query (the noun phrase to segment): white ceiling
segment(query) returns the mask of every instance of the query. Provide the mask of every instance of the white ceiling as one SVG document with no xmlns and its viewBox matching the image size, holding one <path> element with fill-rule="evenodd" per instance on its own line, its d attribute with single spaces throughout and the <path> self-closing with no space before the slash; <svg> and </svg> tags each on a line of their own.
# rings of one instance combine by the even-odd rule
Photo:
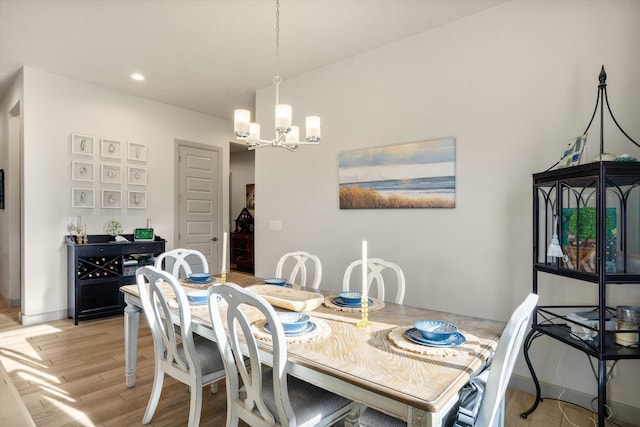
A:
<svg viewBox="0 0 640 427">
<path fill-rule="evenodd" d="M 21 67 L 25 66 L 169 104 L 229 119 L 234 108 L 253 109 L 255 91 L 271 85 L 275 69 L 275 0 L 0 0 L 0 99 Z M 509 1 L 502 0 L 280 0 L 280 74 L 284 80 L 437 27 Z M 129 76 L 136 71 L 146 75 L 145 82 L 134 82 Z"/>
</svg>

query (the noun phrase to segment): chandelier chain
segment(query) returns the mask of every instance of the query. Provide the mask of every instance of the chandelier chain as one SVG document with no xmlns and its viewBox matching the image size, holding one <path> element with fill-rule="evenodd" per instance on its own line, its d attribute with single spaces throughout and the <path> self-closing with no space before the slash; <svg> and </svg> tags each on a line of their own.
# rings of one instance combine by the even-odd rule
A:
<svg viewBox="0 0 640 427">
<path fill-rule="evenodd" d="M 280 4 L 279 0 L 276 0 L 276 25 L 275 32 L 276 36 L 275 41 L 276 73 L 275 72 L 274 82 L 278 83 L 280 82 L 279 69 L 279 22 L 280 16 L 279 12 Z"/>
</svg>

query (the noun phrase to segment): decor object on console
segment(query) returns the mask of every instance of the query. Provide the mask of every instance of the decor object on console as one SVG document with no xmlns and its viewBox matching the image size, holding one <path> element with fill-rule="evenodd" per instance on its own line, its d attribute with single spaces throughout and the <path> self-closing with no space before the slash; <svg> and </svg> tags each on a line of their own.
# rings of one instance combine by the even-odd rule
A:
<svg viewBox="0 0 640 427">
<path fill-rule="evenodd" d="M 275 75 L 273 81 L 275 85 L 275 136 L 273 140 L 264 140 L 260 139 L 260 125 L 257 123 L 250 123 L 250 110 L 239 109 L 234 111 L 234 132 L 237 138 L 245 142 L 250 150 L 266 146 L 281 147 L 291 151 L 297 149 L 299 145 L 318 144 L 321 136 L 320 127 L 320 117 L 316 116 L 310 116 L 306 117 L 306 141 L 299 141 L 299 128 L 296 126 L 292 126 L 292 106 L 285 104 L 280 104 L 279 97 L 279 86 L 281 82 L 281 78 L 279 75 L 279 21 L 280 17 L 279 12 L 280 5 L 279 0 L 276 0 L 276 39 L 275 37 L 276 66 Z"/>
<path fill-rule="evenodd" d="M 621 346 L 619 337 L 640 332 L 637 325 L 634 330 L 612 330 L 612 318 L 616 315 L 615 308 L 606 305 L 615 284 L 640 285 L 640 239 L 638 231 L 640 220 L 640 162 L 617 161 L 604 152 L 604 114 L 605 104 L 611 118 L 622 134 L 636 146 L 640 147 L 619 125 L 612 113 L 606 93 L 606 74 L 603 66 L 599 75 L 598 95 L 595 110 L 584 134 L 586 134 L 600 108 L 600 147 L 596 162 L 555 169 L 550 168 L 543 172 L 533 174 L 533 293 L 538 293 L 538 277 L 540 272 L 597 285 L 597 298 L 593 305 L 552 305 L 538 306 L 533 315 L 532 328 L 524 342 L 524 355 L 536 388 L 536 397 L 532 407 L 520 415 L 525 418 L 535 410 L 541 400 L 541 388 L 529 356 L 534 339 L 547 336 L 584 353 L 597 361 L 597 366 L 594 370 L 598 396 L 598 426 L 604 427 L 607 416 L 607 382 L 610 377 L 606 363 L 640 358 L 640 348 Z M 559 257 L 548 253 L 547 248 L 559 234 L 563 255 Z M 560 218 L 560 229 L 557 229 L 555 218 Z"/>
</svg>

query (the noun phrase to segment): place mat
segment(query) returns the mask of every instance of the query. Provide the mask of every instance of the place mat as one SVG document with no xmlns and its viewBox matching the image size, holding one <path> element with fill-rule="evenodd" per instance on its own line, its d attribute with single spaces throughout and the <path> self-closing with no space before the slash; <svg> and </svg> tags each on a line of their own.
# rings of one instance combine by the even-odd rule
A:
<svg viewBox="0 0 640 427">
<path fill-rule="evenodd" d="M 322 339 L 331 333 L 331 329 L 327 322 L 322 319 L 312 318 L 312 320 L 316 325 L 316 329 L 306 334 L 297 336 L 285 336 L 287 343 L 303 343 Z M 266 331 L 265 326 L 267 322 L 266 319 L 261 319 L 251 323 L 251 328 L 256 338 L 262 341 L 270 343 L 272 341 L 270 333 Z"/>
<path fill-rule="evenodd" d="M 398 348 L 414 353 L 431 356 L 461 356 L 471 352 L 475 353 L 480 350 L 480 342 L 478 337 L 465 332 L 461 332 L 466 339 L 465 343 L 456 347 L 432 347 L 415 343 L 407 339 L 404 335 L 405 331 L 413 327 L 413 325 L 407 325 L 394 328 L 388 333 L 388 340 Z"/>
<path fill-rule="evenodd" d="M 324 306 L 334 310 L 346 312 L 357 313 L 361 312 L 361 307 L 346 307 L 338 305 L 333 303 L 334 298 L 338 297 L 337 293 L 336 295 L 330 295 L 325 298 L 323 302 Z M 383 301 L 373 298 L 369 298 L 372 302 L 368 308 L 369 312 L 374 311 L 384 308 L 385 305 Z"/>
<path fill-rule="evenodd" d="M 190 310 L 192 314 L 208 314 L 209 310 L 208 302 L 203 304 L 189 304 Z M 168 300 L 168 305 L 170 309 L 177 311 L 179 310 L 179 306 L 177 301 L 174 297 Z M 221 298 L 218 302 L 219 308 L 226 309 L 227 305 L 226 301 Z"/>
</svg>

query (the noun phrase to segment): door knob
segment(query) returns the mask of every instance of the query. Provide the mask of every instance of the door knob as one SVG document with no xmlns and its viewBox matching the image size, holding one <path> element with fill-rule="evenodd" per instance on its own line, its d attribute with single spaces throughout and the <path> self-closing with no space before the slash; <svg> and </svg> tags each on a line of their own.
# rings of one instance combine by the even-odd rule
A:
<svg viewBox="0 0 640 427">
<path fill-rule="evenodd" d="M 211 240 L 211 241 L 215 241 L 213 242 L 218 241 L 218 238 L 217 237 L 213 237 Z"/>
</svg>

